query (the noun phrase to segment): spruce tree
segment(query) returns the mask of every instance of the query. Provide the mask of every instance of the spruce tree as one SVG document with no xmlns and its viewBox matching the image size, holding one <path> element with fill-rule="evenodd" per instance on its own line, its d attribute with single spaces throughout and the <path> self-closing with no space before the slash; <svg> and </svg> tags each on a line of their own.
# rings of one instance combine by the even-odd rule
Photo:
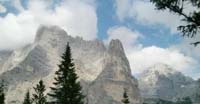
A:
<svg viewBox="0 0 200 104">
<path fill-rule="evenodd" d="M 67 44 L 65 52 L 62 56 L 61 59 L 62 57 L 61 63 L 57 66 L 59 67 L 58 71 L 55 72 L 56 76 L 54 79 L 55 79 L 54 86 L 55 87 L 51 87 L 52 92 L 48 94 L 49 96 L 53 98 L 53 100 L 49 103 L 58 104 L 84 104 L 84 97 L 81 90 L 82 90 L 82 88 L 79 81 L 77 81 L 78 77 L 76 73 L 75 72 L 75 67 L 73 62 L 72 61 L 71 54 L 71 50 L 69 44 Z"/>
<path fill-rule="evenodd" d="M 24 99 L 23 104 L 32 104 L 29 91 L 27 91 L 27 92 Z"/>
<path fill-rule="evenodd" d="M 48 98 L 44 95 L 45 89 L 46 91 L 45 86 L 42 80 L 41 80 L 38 82 L 40 83 L 35 86 L 37 87 L 33 87 L 35 92 L 33 95 L 33 99 L 32 99 L 34 103 L 35 104 L 47 104 L 47 102 L 46 98 Z"/>
<path fill-rule="evenodd" d="M 130 104 L 130 103 L 127 93 L 126 89 L 124 89 L 123 97 L 122 102 L 124 104 Z"/>
<path fill-rule="evenodd" d="M 0 104 L 5 104 L 5 100 L 4 87 L 4 83 L 5 82 L 1 81 L 0 86 Z"/>
<path fill-rule="evenodd" d="M 183 98 L 183 103 L 181 104 L 192 104 L 192 102 L 190 98 L 191 97 L 187 97 Z"/>
</svg>

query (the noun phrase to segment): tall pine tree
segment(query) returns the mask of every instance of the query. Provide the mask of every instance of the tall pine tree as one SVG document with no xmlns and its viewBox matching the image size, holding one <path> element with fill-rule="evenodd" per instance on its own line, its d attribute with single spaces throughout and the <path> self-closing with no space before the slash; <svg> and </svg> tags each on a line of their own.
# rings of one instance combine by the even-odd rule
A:
<svg viewBox="0 0 200 104">
<path fill-rule="evenodd" d="M 5 104 L 5 97 L 4 90 L 5 86 L 4 88 L 4 83 L 5 82 L 1 81 L 0 86 L 0 104 Z"/>
<path fill-rule="evenodd" d="M 75 72 L 75 67 L 73 62 L 72 61 L 71 54 L 71 50 L 69 44 L 67 44 L 65 53 L 62 56 L 61 64 L 59 64 L 59 68 L 58 71 L 55 72 L 56 76 L 55 78 L 54 87 L 51 87 L 52 93 L 47 94 L 54 99 L 49 103 L 56 104 L 84 104 L 84 97 L 81 90 L 82 90 L 82 88 L 79 81 L 77 81 L 78 77 L 76 73 Z"/>
<path fill-rule="evenodd" d="M 35 86 L 37 87 L 33 87 L 35 92 L 33 95 L 33 99 L 32 99 L 34 103 L 35 104 L 47 104 L 47 102 L 46 98 L 48 98 L 44 95 L 45 89 L 46 91 L 45 86 L 42 80 L 41 80 L 38 82 L 40 83 Z"/>
<path fill-rule="evenodd" d="M 127 90 L 125 88 L 124 90 L 122 102 L 124 104 L 130 104 L 130 102 L 127 94 Z"/>
<path fill-rule="evenodd" d="M 29 91 L 27 91 L 27 92 L 24 99 L 23 104 L 32 104 Z"/>
</svg>

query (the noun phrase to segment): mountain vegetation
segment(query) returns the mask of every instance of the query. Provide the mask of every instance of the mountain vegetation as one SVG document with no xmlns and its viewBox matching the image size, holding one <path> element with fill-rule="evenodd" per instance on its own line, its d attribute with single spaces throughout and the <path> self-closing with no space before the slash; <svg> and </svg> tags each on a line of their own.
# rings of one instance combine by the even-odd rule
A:
<svg viewBox="0 0 200 104">
<path fill-rule="evenodd" d="M 33 98 L 31 98 L 30 93 L 28 90 L 27 92 L 24 99 L 23 104 L 63 104 L 84 104 L 84 96 L 82 93 L 82 88 L 79 81 L 78 82 L 78 77 L 75 71 L 74 63 L 72 61 L 71 54 L 71 50 L 69 44 L 67 44 L 66 50 L 64 54 L 62 56 L 62 60 L 60 65 L 59 66 L 59 70 L 55 72 L 56 76 L 55 78 L 55 82 L 53 83 L 54 87 L 51 87 L 51 90 L 53 90 L 49 93 L 48 94 L 52 100 L 48 102 L 47 101 L 47 96 L 44 94 L 46 90 L 44 83 L 41 79 L 36 86 L 37 87 L 33 87 L 34 91 Z M 0 104 L 4 104 L 5 103 L 0 103 Z M 0 90 L 1 92 L 1 88 Z M 2 99 L 3 101 L 3 98 Z"/>
<path fill-rule="evenodd" d="M 130 103 L 127 93 L 126 89 L 124 89 L 123 97 L 122 102 L 124 104 L 130 104 Z"/>
<path fill-rule="evenodd" d="M 29 90 L 26 92 L 26 93 L 23 103 L 24 104 L 32 104 L 32 103 Z"/>
<path fill-rule="evenodd" d="M 47 97 L 44 93 L 46 89 L 44 84 L 42 80 L 41 81 L 40 79 L 39 84 L 35 85 L 37 86 L 32 88 L 34 88 L 34 92 L 35 92 L 33 95 L 33 99 L 32 100 L 34 104 L 47 104 Z"/>
<path fill-rule="evenodd" d="M 60 65 L 59 66 L 59 70 L 55 72 L 56 76 L 55 78 L 54 87 L 51 87 L 52 93 L 47 94 L 54 99 L 54 100 L 49 103 L 64 104 L 84 104 L 84 95 L 82 93 L 82 88 L 79 81 L 78 82 L 78 77 L 76 73 L 75 74 L 75 70 L 74 63 L 72 61 L 71 54 L 71 50 L 69 44 L 67 44 L 66 50 L 62 57 L 62 60 Z"/>
<path fill-rule="evenodd" d="M 170 101 L 161 99 L 157 98 L 159 99 L 156 98 L 146 99 L 143 104 L 193 104 L 190 98 L 191 97 L 185 97 L 181 99 L 177 99 L 179 100 L 172 102 L 174 101 Z"/>
<path fill-rule="evenodd" d="M 0 104 L 5 104 L 5 94 L 4 90 L 5 90 L 4 82 L 2 81 L 1 80 L 0 87 Z"/>
</svg>

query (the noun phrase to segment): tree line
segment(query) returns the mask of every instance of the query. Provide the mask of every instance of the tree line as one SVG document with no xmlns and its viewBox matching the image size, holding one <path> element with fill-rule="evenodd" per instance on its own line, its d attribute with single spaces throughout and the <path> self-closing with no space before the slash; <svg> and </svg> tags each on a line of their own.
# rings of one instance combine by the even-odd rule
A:
<svg viewBox="0 0 200 104">
<path fill-rule="evenodd" d="M 185 97 L 181 99 L 177 99 L 177 101 L 172 102 L 174 101 L 168 101 L 160 99 L 154 99 L 157 101 L 152 101 L 151 103 L 147 102 L 142 103 L 145 104 L 193 104 L 192 99 L 191 101 L 190 97 Z"/>
</svg>

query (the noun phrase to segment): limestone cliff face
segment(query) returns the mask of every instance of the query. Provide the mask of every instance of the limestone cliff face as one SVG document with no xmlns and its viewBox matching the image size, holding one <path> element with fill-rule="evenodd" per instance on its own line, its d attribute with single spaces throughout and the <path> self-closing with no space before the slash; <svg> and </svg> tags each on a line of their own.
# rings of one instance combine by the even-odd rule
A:
<svg viewBox="0 0 200 104">
<path fill-rule="evenodd" d="M 112 104 L 118 104 L 122 97 L 124 88 L 128 89 L 131 102 L 131 104 L 141 104 L 141 102 L 138 85 L 137 81 L 131 74 L 129 63 L 125 55 L 121 42 L 118 40 L 112 40 L 108 48 L 105 47 L 102 41 L 96 40 L 90 41 L 86 41 L 79 37 L 72 37 L 68 35 L 65 31 L 60 28 L 56 26 L 41 26 L 38 30 L 35 38 L 35 42 L 31 44 L 21 48 L 13 51 L 9 57 L 3 62 L 0 72 L 0 78 L 5 80 L 8 85 L 6 100 L 7 104 L 18 104 L 22 101 L 25 92 L 29 89 L 31 90 L 34 85 L 41 79 L 43 79 L 48 89 L 51 85 L 54 77 L 54 73 L 57 69 L 58 63 L 68 41 L 72 49 L 72 54 L 75 64 L 77 73 L 83 86 L 84 92 L 87 97 L 88 104 Z M 46 90 L 49 91 L 49 89 Z"/>
<path fill-rule="evenodd" d="M 96 80 L 91 83 L 89 87 L 88 94 L 88 100 L 89 104 L 121 104 L 122 94 L 123 96 L 124 89 L 127 89 L 128 91 L 128 95 L 130 98 L 130 100 L 131 104 L 141 104 L 140 94 L 139 93 L 137 81 L 134 77 L 132 77 L 128 61 L 124 53 L 124 51 L 121 42 L 118 40 L 112 40 L 108 48 L 108 52 L 105 56 L 103 66 L 103 70 L 96 79 Z"/>
</svg>

